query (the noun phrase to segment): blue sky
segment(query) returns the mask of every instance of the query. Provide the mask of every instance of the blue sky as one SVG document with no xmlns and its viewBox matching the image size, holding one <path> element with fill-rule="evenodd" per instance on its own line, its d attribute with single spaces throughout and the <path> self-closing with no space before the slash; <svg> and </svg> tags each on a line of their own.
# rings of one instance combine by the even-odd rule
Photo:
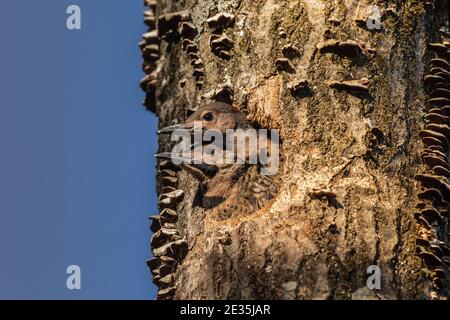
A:
<svg viewBox="0 0 450 320">
<path fill-rule="evenodd" d="M 143 95 L 138 86 L 142 73 L 138 42 L 146 27 L 142 22 L 143 0 L 122 1 L 92 0 L 66 1 L 62 0 L 16 1 L 8 0 L 0 3 L 0 148 L 0 299 L 154 299 L 155 292 L 145 260 L 150 256 L 149 239 L 150 235 L 148 217 L 157 212 L 155 188 L 155 163 L 153 156 L 157 149 L 156 132 L 157 119 L 141 106 Z M 66 28 L 66 9 L 72 3 L 81 7 L 82 29 L 70 31 Z M 69 291 L 66 287 L 66 267 L 72 264 L 80 265 L 82 289 Z"/>
</svg>

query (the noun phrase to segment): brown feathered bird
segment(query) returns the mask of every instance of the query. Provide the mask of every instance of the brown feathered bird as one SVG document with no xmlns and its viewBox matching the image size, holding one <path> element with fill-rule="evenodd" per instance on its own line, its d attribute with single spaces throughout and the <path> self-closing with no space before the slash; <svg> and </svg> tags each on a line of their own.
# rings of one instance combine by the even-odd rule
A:
<svg viewBox="0 0 450 320">
<path fill-rule="evenodd" d="M 223 163 L 218 163 L 210 157 L 201 157 L 195 156 L 195 150 L 199 147 L 202 151 L 211 145 L 211 141 L 195 141 L 189 143 L 189 151 L 181 156 L 177 153 L 167 152 L 156 154 L 157 158 L 182 160 L 181 166 L 199 181 L 203 207 L 211 210 L 214 217 L 220 219 L 235 217 L 253 212 L 265 206 L 278 193 L 279 179 L 279 174 L 268 174 L 263 169 L 268 167 L 268 161 L 264 162 L 264 155 L 276 162 L 275 165 L 279 165 L 279 159 L 270 156 L 278 156 L 278 140 L 275 144 L 270 137 L 263 135 L 252 126 L 247 120 L 245 113 L 228 104 L 216 102 L 201 107 L 187 119 L 184 123 L 167 127 L 160 130 L 158 134 L 167 134 L 182 129 L 193 137 L 197 128 L 202 134 L 208 130 L 224 135 L 222 152 L 231 152 L 231 162 Z M 233 144 L 225 143 L 227 134 L 229 136 L 230 130 L 234 131 Z M 256 132 L 257 138 L 257 143 L 252 139 L 245 140 L 248 132 Z M 238 146 L 242 146 L 244 140 L 246 144 L 243 153 L 239 153 Z M 274 162 L 270 165 L 274 170 Z M 276 148 L 277 152 L 270 152 Z"/>
</svg>

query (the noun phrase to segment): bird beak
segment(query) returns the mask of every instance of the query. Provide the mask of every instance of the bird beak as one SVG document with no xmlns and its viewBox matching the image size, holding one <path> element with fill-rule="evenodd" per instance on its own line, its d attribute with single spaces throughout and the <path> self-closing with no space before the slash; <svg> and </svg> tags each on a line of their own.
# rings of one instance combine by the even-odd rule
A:
<svg viewBox="0 0 450 320">
<path fill-rule="evenodd" d="M 188 172 L 196 179 L 200 182 L 205 180 L 214 174 L 206 171 L 213 171 L 213 167 L 209 166 L 204 166 L 200 165 L 200 167 L 204 167 L 205 171 L 204 173 L 201 168 L 198 168 L 194 165 L 189 164 L 192 160 L 191 158 L 180 156 L 170 152 L 155 153 L 155 157 L 161 159 L 165 159 L 173 161 L 176 160 L 180 162 L 180 166 Z"/>
<path fill-rule="evenodd" d="M 173 161 L 184 162 L 192 162 L 192 160 L 191 158 L 182 156 L 175 153 L 169 152 L 162 152 L 154 155 L 156 158 L 169 160 Z"/>
<path fill-rule="evenodd" d="M 195 128 L 191 125 L 181 124 L 175 124 L 177 125 L 172 125 L 161 129 L 161 130 L 158 131 L 158 134 L 168 134 L 173 132 L 176 130 L 186 130 L 190 132 L 188 133 L 192 133 L 194 129 Z"/>
</svg>

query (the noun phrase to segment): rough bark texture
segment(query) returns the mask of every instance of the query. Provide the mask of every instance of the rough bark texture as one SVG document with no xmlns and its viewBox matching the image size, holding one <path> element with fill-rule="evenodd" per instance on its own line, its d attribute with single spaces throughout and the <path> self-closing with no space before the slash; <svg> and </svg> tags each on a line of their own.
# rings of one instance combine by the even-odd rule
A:
<svg viewBox="0 0 450 320">
<path fill-rule="evenodd" d="M 208 211 L 198 206 L 198 183 L 186 172 L 172 168 L 164 162 L 158 177 L 158 194 L 179 189 L 185 191 L 172 208 L 176 215 L 168 229 L 176 227 L 178 246 L 154 255 L 176 257 L 176 261 L 170 261 L 170 272 L 158 273 L 162 262 L 157 259 L 149 262 L 160 289 L 159 299 L 395 299 L 446 298 L 449 286 L 444 244 L 439 257 L 446 261 L 441 267 L 440 282 L 436 281 L 434 262 L 418 254 L 417 238 L 428 232 L 415 218 L 423 185 L 414 179 L 417 174 L 429 172 L 420 155 L 425 147 L 418 134 L 428 122 L 425 117 L 430 108 L 429 92 L 423 80 L 430 69 L 430 61 L 435 55 L 426 44 L 446 41 L 438 29 L 448 25 L 448 3 L 444 0 L 426 3 L 422 1 L 233 0 L 160 0 L 157 5 L 148 0 L 157 21 L 153 27 L 159 27 L 159 56 L 145 65 L 152 78 L 143 84 L 147 91 L 146 105 L 159 116 L 161 127 L 183 121 L 187 115 L 204 102 L 213 100 L 232 101 L 248 114 L 248 119 L 261 127 L 280 129 L 284 159 L 281 170 L 283 184 L 276 199 L 270 206 L 241 218 L 217 221 L 208 216 Z M 381 11 L 381 31 L 366 28 L 366 6 L 377 3 Z M 367 267 L 378 264 L 382 273 L 381 290 L 371 291 L 366 288 Z M 210 37 L 214 33 L 213 41 L 225 35 L 233 44 L 211 45 Z M 235 19 L 222 18 L 208 24 L 206 20 L 219 13 L 231 13 Z M 161 151 L 171 150 L 171 141 L 160 138 Z M 445 216 L 442 235 L 440 241 L 449 241 Z M 165 224 L 155 216 L 153 230 L 158 231 Z M 332 191 L 321 197 L 313 196 L 317 190 Z"/>
</svg>

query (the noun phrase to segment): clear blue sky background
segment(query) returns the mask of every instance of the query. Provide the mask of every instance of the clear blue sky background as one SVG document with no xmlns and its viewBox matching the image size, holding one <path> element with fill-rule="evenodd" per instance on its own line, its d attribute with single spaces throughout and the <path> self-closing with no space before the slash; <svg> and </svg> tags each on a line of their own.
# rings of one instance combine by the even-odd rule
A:
<svg viewBox="0 0 450 320">
<path fill-rule="evenodd" d="M 19 1 L 5 0 L 0 2 L 0 273 L 0 298 L 53 299 L 132 299 L 154 299 L 155 292 L 145 260 L 149 258 L 149 216 L 157 212 L 154 182 L 155 172 L 153 155 L 156 150 L 156 118 L 141 106 L 143 95 L 138 86 L 142 74 L 138 42 L 146 27 L 142 22 L 143 0 L 23 0 Z M 71 264 L 80 265 L 82 274 L 82 288 L 79 292 L 66 290 L 66 267 Z M 66 7 L 71 4 L 78 4 L 82 11 L 82 30 L 70 31 L 66 29 Z"/>
</svg>

